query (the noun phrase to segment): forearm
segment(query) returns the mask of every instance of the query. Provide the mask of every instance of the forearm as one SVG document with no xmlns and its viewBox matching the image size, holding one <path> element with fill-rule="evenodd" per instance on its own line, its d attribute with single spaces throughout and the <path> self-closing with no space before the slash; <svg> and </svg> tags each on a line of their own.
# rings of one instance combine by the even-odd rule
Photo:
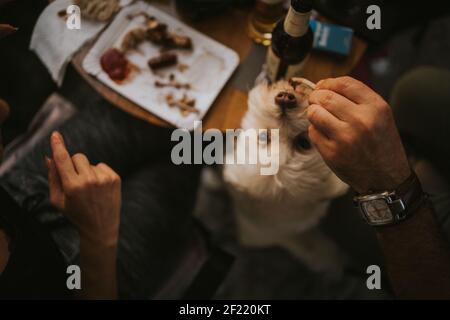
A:
<svg viewBox="0 0 450 320">
<path fill-rule="evenodd" d="M 81 278 L 81 283 L 82 289 L 78 298 L 87 299 L 117 299 L 117 280 L 116 268 L 117 244 L 110 244 L 106 245 L 97 243 L 93 241 L 83 238 L 81 238 L 80 246 Z"/>
<path fill-rule="evenodd" d="M 435 298 L 450 299 L 450 253 L 448 245 L 440 231 L 434 216 L 434 210 L 431 204 L 425 203 L 409 219 L 397 225 L 377 228 L 377 236 L 385 257 L 388 275 L 396 297 L 402 299 L 431 299 Z"/>
</svg>

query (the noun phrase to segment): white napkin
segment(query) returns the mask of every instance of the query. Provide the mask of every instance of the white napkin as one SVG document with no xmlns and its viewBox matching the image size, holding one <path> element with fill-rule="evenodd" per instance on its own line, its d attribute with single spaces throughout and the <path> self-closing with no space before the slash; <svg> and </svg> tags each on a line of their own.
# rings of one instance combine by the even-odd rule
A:
<svg viewBox="0 0 450 320">
<path fill-rule="evenodd" d="M 81 20 L 81 30 L 71 30 L 67 28 L 65 19 L 58 16 L 58 12 L 73 4 L 73 0 L 56 0 L 47 6 L 40 16 L 35 26 L 30 45 L 30 49 L 36 52 L 39 57 L 48 70 L 53 80 L 60 86 L 63 81 L 67 65 L 75 54 L 85 43 L 93 38 L 105 27 L 106 23 L 92 21 L 85 19 Z M 121 0 L 120 4 L 122 7 L 130 4 L 133 0 Z"/>
</svg>

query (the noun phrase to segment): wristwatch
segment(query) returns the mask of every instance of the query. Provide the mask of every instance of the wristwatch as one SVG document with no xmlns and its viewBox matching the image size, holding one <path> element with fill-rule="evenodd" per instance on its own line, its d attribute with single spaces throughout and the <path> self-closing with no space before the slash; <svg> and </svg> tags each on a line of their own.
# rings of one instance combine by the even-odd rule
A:
<svg viewBox="0 0 450 320">
<path fill-rule="evenodd" d="M 419 180 L 414 172 L 412 172 L 411 176 L 406 180 L 397 188 L 395 190 L 369 194 L 365 195 L 356 195 L 353 199 L 355 206 L 357 207 L 368 224 L 374 226 L 384 226 L 396 224 L 410 217 L 423 202 L 427 197 L 423 191 Z"/>
</svg>

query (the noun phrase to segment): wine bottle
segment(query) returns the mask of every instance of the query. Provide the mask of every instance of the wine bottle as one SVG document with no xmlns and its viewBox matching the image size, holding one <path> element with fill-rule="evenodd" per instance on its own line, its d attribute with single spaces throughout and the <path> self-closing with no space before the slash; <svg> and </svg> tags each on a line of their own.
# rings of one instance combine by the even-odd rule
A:
<svg viewBox="0 0 450 320">
<path fill-rule="evenodd" d="M 274 82 L 281 79 L 285 79 L 301 75 L 302 70 L 306 62 L 312 47 L 313 41 L 313 33 L 309 25 L 309 21 L 312 9 L 312 0 L 291 0 L 291 5 L 285 18 L 278 23 L 272 33 L 272 42 L 269 48 L 266 61 L 267 73 L 267 77 L 269 81 Z"/>
</svg>

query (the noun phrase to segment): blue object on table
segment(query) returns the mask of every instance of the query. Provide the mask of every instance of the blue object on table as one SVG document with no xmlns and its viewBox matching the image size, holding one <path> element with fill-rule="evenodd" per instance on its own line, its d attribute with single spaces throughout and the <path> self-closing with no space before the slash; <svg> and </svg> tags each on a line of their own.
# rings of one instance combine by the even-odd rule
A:
<svg viewBox="0 0 450 320">
<path fill-rule="evenodd" d="M 320 22 L 316 20 L 311 19 L 310 26 L 314 34 L 313 48 L 317 50 L 325 51 L 334 53 L 345 56 L 349 55 L 351 49 L 353 33 L 353 29 L 346 27 Z"/>
</svg>

